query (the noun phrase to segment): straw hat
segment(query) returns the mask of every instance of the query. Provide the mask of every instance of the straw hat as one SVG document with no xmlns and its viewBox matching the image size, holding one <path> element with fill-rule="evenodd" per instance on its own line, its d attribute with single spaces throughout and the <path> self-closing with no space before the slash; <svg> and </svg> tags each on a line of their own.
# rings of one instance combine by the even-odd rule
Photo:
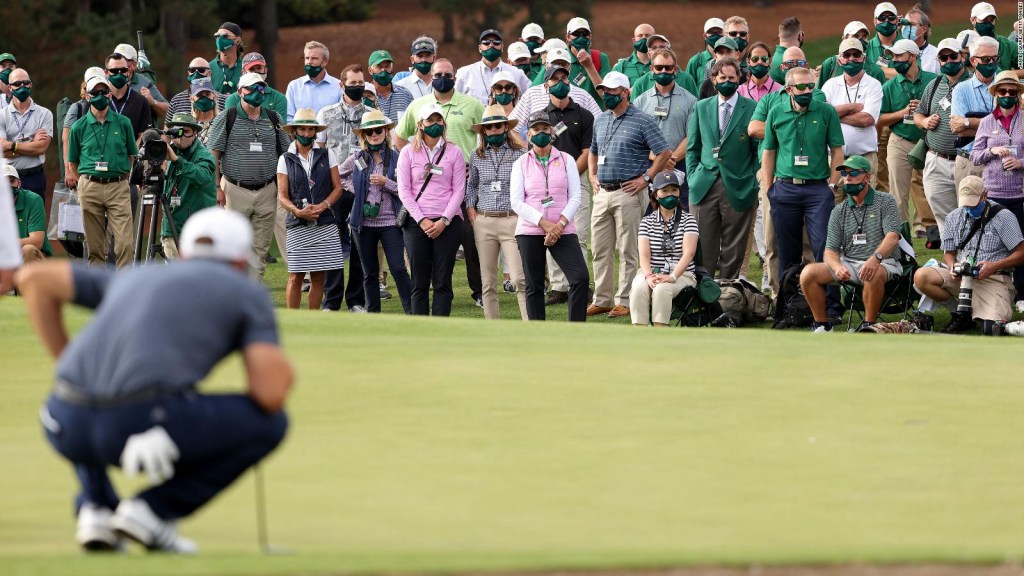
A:
<svg viewBox="0 0 1024 576">
<path fill-rule="evenodd" d="M 471 127 L 478 133 L 482 133 L 484 126 L 505 123 L 511 131 L 518 123 L 518 119 L 509 119 L 501 105 L 494 104 L 487 107 L 483 113 L 481 122 Z"/>
<path fill-rule="evenodd" d="M 1018 93 L 1024 90 L 1014 71 L 1002 71 L 997 75 L 988 88 L 989 93 L 994 96 L 997 88 L 1001 85 L 1005 85 L 1009 84 L 1014 86 L 1018 89 Z"/>
<path fill-rule="evenodd" d="M 381 128 L 390 129 L 395 127 L 396 123 L 383 114 L 380 110 L 374 109 L 370 109 L 362 115 L 361 122 L 359 126 L 352 130 L 360 135 L 365 130 L 377 128 Z"/>
<path fill-rule="evenodd" d="M 293 135 L 295 134 L 295 129 L 299 127 L 314 127 L 318 133 L 326 129 L 326 125 L 317 124 L 316 114 L 312 109 L 304 108 L 298 110 L 289 124 L 281 128 L 287 133 Z"/>
</svg>

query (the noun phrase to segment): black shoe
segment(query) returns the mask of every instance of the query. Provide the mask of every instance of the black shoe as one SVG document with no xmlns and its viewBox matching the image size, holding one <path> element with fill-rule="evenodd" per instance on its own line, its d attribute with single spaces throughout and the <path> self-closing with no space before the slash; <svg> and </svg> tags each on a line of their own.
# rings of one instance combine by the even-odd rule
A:
<svg viewBox="0 0 1024 576">
<path fill-rule="evenodd" d="M 304 278 L 302 284 L 301 292 L 305 293 L 309 293 L 311 286 L 311 282 L 309 278 Z"/>
<path fill-rule="evenodd" d="M 873 333 L 876 332 L 870 328 L 874 326 L 875 322 L 862 321 L 859 325 L 855 330 L 855 332 L 860 333 Z"/>
<path fill-rule="evenodd" d="M 482 298 L 476 298 L 475 301 L 475 305 L 480 308 L 483 308 L 483 303 Z"/>
<path fill-rule="evenodd" d="M 275 264 L 279 261 L 274 256 L 268 253 L 264 259 L 265 264 Z"/>
<path fill-rule="evenodd" d="M 975 328 L 975 322 L 970 317 L 969 313 L 963 313 L 955 312 L 952 313 L 950 322 L 943 328 L 942 333 L 949 334 L 956 334 L 966 332 Z"/>
<path fill-rule="evenodd" d="M 561 304 L 568 302 L 568 292 L 556 291 L 553 290 L 548 293 L 548 297 L 545 302 L 545 306 Z"/>
<path fill-rule="evenodd" d="M 934 318 L 930 315 L 920 312 L 915 312 L 911 321 L 920 331 L 931 332 L 934 328 Z"/>
</svg>

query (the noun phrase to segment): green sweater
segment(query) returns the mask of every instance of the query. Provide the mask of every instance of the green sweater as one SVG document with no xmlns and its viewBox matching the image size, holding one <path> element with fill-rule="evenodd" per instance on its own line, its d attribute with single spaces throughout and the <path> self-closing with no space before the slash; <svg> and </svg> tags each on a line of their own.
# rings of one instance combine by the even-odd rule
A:
<svg viewBox="0 0 1024 576">
<path fill-rule="evenodd" d="M 216 166 L 212 153 L 197 139 L 189 149 L 178 152 L 178 160 L 169 164 L 164 189 L 164 195 L 171 199 L 171 216 L 179 237 L 186 220 L 200 210 L 216 205 L 216 184 L 215 180 Z M 167 214 L 164 214 L 161 227 L 161 235 L 166 238 L 172 236 Z M 179 202 L 174 200 L 175 196 L 180 198 L 180 205 L 174 205 Z"/>
</svg>

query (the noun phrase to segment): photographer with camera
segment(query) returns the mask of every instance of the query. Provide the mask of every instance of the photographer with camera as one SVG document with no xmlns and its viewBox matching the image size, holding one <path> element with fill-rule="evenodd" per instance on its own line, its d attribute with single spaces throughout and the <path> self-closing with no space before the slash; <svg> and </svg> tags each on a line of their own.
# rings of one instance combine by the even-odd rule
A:
<svg viewBox="0 0 1024 576">
<path fill-rule="evenodd" d="M 997 322 L 1006 322 L 1011 318 L 1013 297 L 1012 269 L 1024 262 L 1024 238 L 1014 215 L 997 204 L 987 200 L 988 194 L 980 177 L 969 175 L 960 183 L 957 194 L 959 207 L 948 214 L 941 245 L 944 255 L 944 265 L 921 268 L 915 273 L 914 284 L 917 291 L 951 310 L 952 319 L 942 332 L 959 333 L 974 328 L 974 319 L 982 319 L 985 334 L 990 334 L 992 325 Z M 915 316 L 915 321 L 920 325 L 925 319 Z"/>
<path fill-rule="evenodd" d="M 163 134 L 163 140 L 169 145 L 167 149 L 167 160 L 164 165 L 166 176 L 162 193 L 169 199 L 170 214 L 164 213 L 161 228 L 162 243 L 166 259 L 178 259 L 178 252 L 171 226 L 173 220 L 174 230 L 179 235 L 187 219 L 199 211 L 216 205 L 215 161 L 211 153 L 198 137 L 201 127 L 191 114 L 179 113 L 174 115 Z"/>
</svg>

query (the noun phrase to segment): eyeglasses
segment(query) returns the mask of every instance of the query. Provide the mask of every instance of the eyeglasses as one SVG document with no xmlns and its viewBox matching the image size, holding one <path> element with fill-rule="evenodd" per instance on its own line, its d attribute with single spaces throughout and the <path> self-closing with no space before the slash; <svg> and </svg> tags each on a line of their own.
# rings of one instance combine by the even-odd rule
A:
<svg viewBox="0 0 1024 576">
<path fill-rule="evenodd" d="M 591 35 L 592 34 L 588 31 L 584 30 L 579 30 L 572 33 L 571 36 L 576 37 L 590 37 Z"/>
<path fill-rule="evenodd" d="M 484 125 L 484 131 L 488 132 L 497 131 L 505 131 L 507 128 L 507 123 L 501 122 L 503 123 L 497 123 Z"/>
<path fill-rule="evenodd" d="M 973 58 L 977 59 L 981 64 L 990 64 L 998 62 L 998 56 L 978 56 Z"/>
<path fill-rule="evenodd" d="M 499 84 L 494 86 L 493 85 L 493 90 L 497 92 L 505 92 L 512 93 L 517 86 L 514 84 Z"/>
<path fill-rule="evenodd" d="M 961 56 L 958 52 L 957 54 L 945 55 L 939 55 L 937 59 L 941 62 L 959 61 L 961 58 Z"/>
<path fill-rule="evenodd" d="M 105 96 L 110 94 L 110 90 L 105 88 L 103 89 L 97 89 L 90 92 L 89 93 L 90 96 Z"/>
<path fill-rule="evenodd" d="M 263 93 L 265 89 L 265 85 L 263 84 L 256 84 L 245 87 L 243 87 L 251 92 L 259 92 Z"/>
<path fill-rule="evenodd" d="M 811 89 L 815 87 L 815 83 L 799 83 L 797 84 L 793 84 L 788 86 L 801 91 Z"/>
<path fill-rule="evenodd" d="M 770 56 L 764 55 L 766 56 L 751 56 L 747 59 L 751 62 L 756 63 L 760 62 L 765 64 L 769 63 L 771 59 Z"/>
<path fill-rule="evenodd" d="M 205 74 L 210 71 L 210 67 L 188 67 L 188 73 L 191 74 L 198 73 Z"/>
<path fill-rule="evenodd" d="M 737 38 L 735 37 L 745 38 L 748 36 L 748 32 L 742 31 L 731 31 L 727 33 L 730 37 Z"/>
<path fill-rule="evenodd" d="M 676 67 L 673 63 L 673 65 L 652 65 L 651 68 L 654 72 L 673 72 Z"/>
<path fill-rule="evenodd" d="M 503 41 L 499 40 L 483 40 L 479 43 L 484 46 L 501 46 L 503 45 Z"/>
<path fill-rule="evenodd" d="M 841 176 L 846 177 L 857 177 L 863 174 L 866 174 L 866 171 L 858 169 L 851 170 L 840 169 Z"/>
<path fill-rule="evenodd" d="M 999 96 L 1004 96 L 1017 97 L 1019 93 L 1014 89 L 997 89 L 995 93 Z"/>
<path fill-rule="evenodd" d="M 19 81 L 11 82 L 9 85 L 12 87 L 16 88 L 24 86 L 29 87 L 33 84 L 31 80 L 21 80 L 23 81 Z"/>
<path fill-rule="evenodd" d="M 127 67 L 120 68 L 115 68 L 107 69 L 106 72 L 111 75 L 121 74 L 123 75 L 128 73 L 130 69 Z"/>
<path fill-rule="evenodd" d="M 840 55 L 844 58 L 848 60 L 852 59 L 857 60 L 864 57 L 863 51 L 855 50 L 849 50 Z"/>
<path fill-rule="evenodd" d="M 782 62 L 783 66 L 792 67 L 807 67 L 807 60 L 787 60 Z"/>
<path fill-rule="evenodd" d="M 454 79 L 456 76 L 452 73 L 436 73 L 431 76 L 435 79 Z"/>
<path fill-rule="evenodd" d="M 380 135 L 386 132 L 385 128 L 381 127 L 376 128 L 368 129 L 363 130 L 364 135 L 369 136 Z"/>
</svg>

